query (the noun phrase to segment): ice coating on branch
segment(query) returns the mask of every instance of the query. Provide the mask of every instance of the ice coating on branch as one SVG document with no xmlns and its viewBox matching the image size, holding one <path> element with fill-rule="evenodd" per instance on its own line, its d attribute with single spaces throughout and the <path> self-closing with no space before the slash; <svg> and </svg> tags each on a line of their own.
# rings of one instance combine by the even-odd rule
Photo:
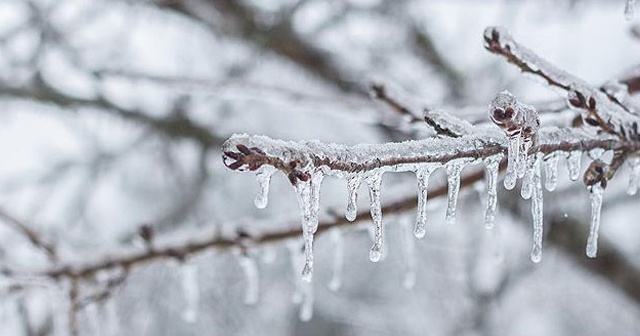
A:
<svg viewBox="0 0 640 336">
<path fill-rule="evenodd" d="M 627 187 L 627 194 L 631 195 L 635 195 L 638 190 L 640 182 L 640 157 L 634 157 L 628 158 L 627 161 L 630 169 L 628 186 Z"/>
<path fill-rule="evenodd" d="M 304 243 L 304 247 L 305 263 L 302 272 L 302 278 L 306 281 L 311 281 L 313 273 L 313 244 L 314 234 L 318 225 L 318 217 L 321 185 L 324 175 L 320 172 L 315 172 L 313 176 L 306 182 L 300 181 L 294 187 L 298 197 L 298 201 L 302 217 L 302 227 Z"/>
<path fill-rule="evenodd" d="M 544 157 L 545 182 L 545 186 L 546 190 L 551 191 L 555 190 L 557 183 L 557 176 L 558 168 L 559 156 L 557 152 L 553 152 Z"/>
<path fill-rule="evenodd" d="M 603 197 L 604 189 L 599 182 L 588 187 L 590 193 L 591 207 L 591 221 L 589 235 L 587 243 L 586 251 L 586 255 L 590 258 L 595 258 L 597 254 L 598 246 L 598 239 L 602 204 L 603 202 Z"/>
<path fill-rule="evenodd" d="M 330 233 L 331 240 L 333 244 L 333 257 L 332 276 L 329 284 L 329 288 L 333 291 L 336 291 L 340 289 L 342 285 L 344 258 L 344 245 L 342 232 L 338 229 L 332 229 Z"/>
<path fill-rule="evenodd" d="M 416 170 L 416 174 L 418 185 L 418 198 L 417 217 L 414 232 L 415 237 L 421 239 L 426 235 L 427 217 L 427 205 L 428 183 L 430 175 L 441 165 L 437 164 L 426 164 L 421 166 Z"/>
<path fill-rule="evenodd" d="M 301 286 L 302 292 L 302 301 L 300 307 L 299 316 L 300 320 L 306 322 L 310 320 L 313 316 L 314 293 L 313 284 L 310 282 L 303 282 Z"/>
<path fill-rule="evenodd" d="M 246 286 L 244 298 L 244 303 L 247 305 L 253 305 L 257 303 L 259 298 L 259 278 L 257 264 L 254 258 L 250 256 L 246 255 L 240 255 L 239 260 L 240 265 L 245 275 L 246 282 Z"/>
<path fill-rule="evenodd" d="M 371 217 L 373 222 L 374 236 L 374 242 L 369 255 L 369 259 L 373 262 L 378 262 L 382 257 L 384 241 L 384 230 L 382 220 L 382 214 L 380 196 L 380 192 L 382 180 L 382 172 L 374 172 L 365 178 L 369 188 L 370 208 Z"/>
<path fill-rule="evenodd" d="M 625 8 L 624 11 L 625 19 L 629 21 L 633 20 L 635 13 L 636 0 L 626 0 Z"/>
<path fill-rule="evenodd" d="M 464 167 L 472 160 L 470 159 L 456 159 L 445 164 L 445 168 L 447 173 L 447 183 L 448 187 L 447 204 L 445 215 L 445 222 L 448 224 L 454 224 L 456 219 L 456 211 L 460 186 L 460 174 Z"/>
<path fill-rule="evenodd" d="M 404 260 L 406 261 L 404 278 L 403 281 L 403 286 L 407 289 L 411 289 L 415 286 L 416 280 L 416 262 L 415 240 L 412 233 L 412 228 L 409 220 L 401 219 L 402 223 L 403 248 L 404 256 Z"/>
<path fill-rule="evenodd" d="M 259 209 L 263 209 L 267 207 L 268 201 L 269 187 L 270 185 L 271 177 L 276 170 L 276 169 L 271 166 L 262 166 L 256 173 L 256 178 L 259 184 L 259 188 L 254 201 L 255 206 Z"/>
<path fill-rule="evenodd" d="M 473 125 L 467 121 L 459 118 L 447 112 L 436 110 L 426 109 L 423 115 L 425 122 L 435 130 L 437 134 L 452 137 L 457 137 L 473 133 L 474 129 Z"/>
<path fill-rule="evenodd" d="M 346 214 L 345 216 L 348 221 L 354 221 L 357 215 L 357 202 L 358 190 L 361 184 L 362 178 L 362 174 L 350 174 L 347 178 L 348 197 L 348 201 L 346 210 Z"/>
<path fill-rule="evenodd" d="M 533 222 L 533 247 L 531 253 L 531 260 L 536 263 L 541 262 L 542 252 L 543 224 L 543 195 L 540 164 L 541 159 L 535 159 L 533 171 L 533 175 L 531 183 L 532 187 L 532 207 L 531 207 Z"/>
<path fill-rule="evenodd" d="M 182 318 L 187 322 L 195 322 L 198 317 L 200 297 L 200 292 L 198 280 L 198 269 L 196 265 L 189 263 L 184 263 L 181 267 L 182 286 L 185 302 L 185 307 L 182 313 Z"/>
<path fill-rule="evenodd" d="M 498 154 L 484 159 L 486 171 L 485 182 L 486 180 L 486 195 L 487 193 L 486 202 L 487 202 L 486 207 L 484 221 L 485 228 L 492 229 L 494 225 L 497 207 L 497 184 L 499 169 L 499 165 L 504 154 Z"/>
<path fill-rule="evenodd" d="M 522 182 L 521 191 L 521 197 L 524 199 L 530 199 L 532 195 L 534 186 L 533 187 L 535 171 L 538 159 L 536 155 L 532 155 L 528 157 L 526 169 Z"/>
<path fill-rule="evenodd" d="M 569 173 L 569 177 L 572 181 L 576 181 L 580 178 L 580 173 L 582 153 L 581 151 L 572 151 L 568 153 L 566 160 L 567 168 Z"/>
<path fill-rule="evenodd" d="M 508 91 L 502 91 L 496 95 L 489 107 L 489 116 L 493 123 L 500 127 L 507 137 L 508 148 L 507 167 L 504 183 L 505 189 L 512 190 L 515 186 L 517 178 L 521 178 L 525 175 L 530 148 L 537 142 L 540 123 L 537 111 L 531 106 L 520 102 Z"/>
</svg>

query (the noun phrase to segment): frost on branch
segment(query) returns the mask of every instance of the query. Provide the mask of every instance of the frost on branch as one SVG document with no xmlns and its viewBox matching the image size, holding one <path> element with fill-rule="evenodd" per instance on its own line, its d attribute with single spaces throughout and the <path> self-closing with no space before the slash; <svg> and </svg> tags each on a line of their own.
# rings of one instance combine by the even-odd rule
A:
<svg viewBox="0 0 640 336">
<path fill-rule="evenodd" d="M 441 110 L 424 110 L 424 122 L 435 130 L 436 136 L 427 139 L 385 144 L 347 146 L 309 141 L 296 142 L 276 140 L 264 136 L 234 135 L 223 146 L 223 161 L 230 170 L 255 172 L 261 186 L 256 206 L 263 206 L 269 178 L 276 169 L 286 176 L 296 191 L 300 207 L 304 248 L 303 279 L 311 281 L 313 267 L 313 240 L 319 226 L 320 190 L 323 177 L 330 176 L 346 180 L 348 195 L 345 217 L 351 222 L 358 217 L 356 206 L 359 187 L 364 182 L 369 189 L 370 211 L 373 224 L 373 244 L 368 256 L 372 262 L 382 258 L 385 240 L 380 198 L 383 174 L 397 172 L 414 172 L 417 179 L 417 212 L 413 235 L 422 239 L 427 233 L 427 201 L 429 178 L 437 169 L 443 169 L 447 177 L 447 204 L 445 223 L 455 222 L 458 195 L 465 166 L 484 162 L 487 199 L 484 217 L 484 227 L 493 228 L 497 207 L 497 185 L 503 159 L 506 154 L 505 189 L 513 189 L 521 179 L 521 196 L 532 201 L 531 211 L 533 227 L 531 258 L 535 263 L 541 260 L 544 223 L 543 186 L 549 191 L 556 189 L 559 158 L 565 157 L 571 181 L 579 179 L 583 154 L 588 151 L 596 156 L 582 178 L 592 198 L 592 222 L 586 255 L 594 257 L 596 252 L 602 194 L 609 180 L 628 157 L 636 157 L 640 147 L 638 132 L 639 117 L 631 113 L 622 96 L 611 87 L 598 89 L 550 64 L 512 39 L 508 32 L 499 28 L 488 28 L 484 35 L 485 47 L 490 51 L 502 56 L 525 72 L 544 79 L 550 85 L 565 91 L 567 106 L 580 111 L 582 123 L 571 128 L 541 125 L 538 113 L 534 107 L 519 101 L 508 90 L 498 93 L 488 107 L 489 123 L 473 125 Z M 413 123 L 418 117 L 387 94 L 381 86 L 375 91 L 377 97 L 402 114 L 411 114 Z M 635 192 L 638 187 L 638 164 L 630 160 L 632 175 L 629 189 Z M 337 253 L 332 289 L 340 285 L 341 253 Z M 614 156 L 610 163 L 600 162 L 599 155 L 605 150 L 614 150 Z"/>
</svg>

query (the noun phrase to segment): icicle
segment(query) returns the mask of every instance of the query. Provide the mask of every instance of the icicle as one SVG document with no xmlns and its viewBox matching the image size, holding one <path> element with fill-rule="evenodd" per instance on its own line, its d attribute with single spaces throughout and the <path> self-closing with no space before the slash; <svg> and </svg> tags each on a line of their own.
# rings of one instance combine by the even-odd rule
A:
<svg viewBox="0 0 640 336">
<path fill-rule="evenodd" d="M 314 293 L 313 284 L 309 282 L 306 282 L 302 284 L 303 297 L 300 308 L 299 315 L 300 320 L 305 322 L 311 320 L 313 315 Z"/>
<path fill-rule="evenodd" d="M 367 177 L 366 181 L 369 187 L 370 205 L 370 211 L 374 227 L 374 243 L 370 251 L 369 259 L 373 262 L 377 262 L 381 259 L 383 251 L 384 230 L 382 222 L 382 215 L 380 197 L 380 193 L 382 178 L 382 172 L 376 172 Z"/>
<path fill-rule="evenodd" d="M 577 181 L 579 177 L 580 173 L 581 163 L 582 152 L 580 151 L 571 151 L 567 156 L 567 166 L 569 174 L 569 178 L 573 181 Z"/>
<path fill-rule="evenodd" d="M 318 225 L 318 217 L 320 194 L 320 189 L 323 176 L 322 172 L 316 172 L 308 182 L 298 181 L 295 187 L 296 192 L 298 196 L 298 201 L 302 216 L 302 225 L 303 237 L 305 245 L 304 251 L 305 255 L 305 264 L 302 273 L 302 278 L 306 281 L 311 281 L 313 273 L 313 236 Z"/>
<path fill-rule="evenodd" d="M 598 244 L 598 240 L 600 221 L 601 209 L 603 201 L 604 188 L 598 183 L 589 187 L 591 203 L 591 222 L 589 235 L 587 243 L 586 251 L 586 255 L 590 258 L 595 258 L 597 254 Z"/>
<path fill-rule="evenodd" d="M 533 183 L 536 167 L 537 166 L 539 167 L 537 155 L 529 155 L 524 177 L 522 181 L 521 192 L 521 197 L 524 199 L 530 199 L 532 195 L 533 189 L 534 188 Z"/>
<path fill-rule="evenodd" d="M 357 193 L 361 183 L 362 179 L 362 174 L 351 174 L 347 179 L 347 186 L 349 195 L 348 198 L 348 202 L 346 212 L 346 216 L 345 216 L 348 221 L 354 221 L 356 217 L 357 213 Z"/>
<path fill-rule="evenodd" d="M 629 21 L 633 20 L 635 13 L 636 0 L 626 0 L 625 8 L 624 11 L 625 19 Z"/>
<path fill-rule="evenodd" d="M 430 176 L 437 168 L 440 164 L 428 164 L 420 167 L 416 172 L 418 183 L 418 203 L 416 224 L 414 230 L 414 234 L 416 238 L 422 238 L 426 235 L 427 215 L 427 204 L 428 182 Z"/>
<path fill-rule="evenodd" d="M 542 255 L 543 222 L 543 194 L 540 167 L 540 160 L 536 159 L 534 165 L 532 183 L 532 208 L 531 208 L 533 220 L 533 247 L 531 253 L 531 260 L 536 263 L 540 262 Z"/>
<path fill-rule="evenodd" d="M 298 274 L 299 267 L 303 264 L 303 255 L 300 248 L 299 244 L 296 242 L 291 242 L 288 246 L 290 253 L 290 259 L 291 267 L 293 271 L 294 275 L 294 280 L 295 288 L 294 292 L 292 296 L 292 302 L 295 304 L 300 304 L 302 301 L 302 281 Z"/>
<path fill-rule="evenodd" d="M 265 165 L 256 173 L 256 178 L 259 183 L 259 188 L 254 201 L 255 206 L 259 209 L 265 209 L 268 203 L 268 199 L 269 189 L 271 178 L 276 169 L 271 166 Z"/>
<path fill-rule="evenodd" d="M 95 336 L 102 336 L 101 328 L 101 324 L 99 316 L 98 308 L 96 303 L 93 303 L 86 306 L 85 310 L 86 318 L 88 326 L 88 334 Z"/>
<path fill-rule="evenodd" d="M 416 261 L 415 240 L 413 237 L 411 228 L 410 221 L 401 218 L 402 222 L 402 226 L 403 244 L 406 264 L 406 268 L 403 281 L 403 285 L 406 289 L 410 289 L 414 288 L 416 281 Z"/>
<path fill-rule="evenodd" d="M 184 263 L 181 267 L 182 287 L 185 300 L 185 308 L 182 313 L 182 318 L 187 322 L 194 322 L 198 319 L 200 296 L 200 292 L 198 280 L 198 270 L 196 265 L 188 263 Z"/>
<path fill-rule="evenodd" d="M 523 178 L 526 174 L 529 162 L 529 156 L 528 152 L 531 147 L 532 143 L 531 139 L 525 138 L 521 138 L 520 143 L 520 147 L 519 154 L 517 159 L 516 168 L 516 174 L 517 178 Z"/>
<path fill-rule="evenodd" d="M 513 135 L 508 137 L 508 146 L 507 165 L 507 169 L 504 180 L 504 186 L 507 190 L 511 190 L 515 187 L 516 183 L 516 167 L 519 156 L 520 144 L 520 139 L 519 135 Z"/>
<path fill-rule="evenodd" d="M 460 185 L 460 175 L 462 170 L 469 161 L 469 159 L 457 159 L 449 162 L 445 164 L 445 168 L 447 173 L 448 189 L 448 193 L 447 206 L 445 216 L 445 221 L 447 224 L 451 224 L 455 223 L 456 215 L 456 211 L 458 196 Z"/>
<path fill-rule="evenodd" d="M 342 278 L 344 259 L 344 245 L 342 233 L 339 229 L 332 229 L 330 235 L 331 239 L 333 243 L 333 271 L 331 280 L 329 284 L 329 288 L 333 291 L 339 290 L 342 285 Z"/>
<path fill-rule="evenodd" d="M 259 278 L 257 266 L 256 261 L 251 256 L 245 255 L 241 255 L 239 261 L 242 268 L 244 272 L 247 284 L 246 287 L 244 299 L 244 303 L 247 305 L 253 305 L 257 303 L 259 298 Z"/>
<path fill-rule="evenodd" d="M 486 181 L 486 188 L 487 200 L 484 220 L 485 228 L 489 229 L 493 228 L 496 215 L 497 203 L 497 184 L 500 160 L 501 162 L 503 155 L 499 154 L 484 159 L 486 169 L 486 173 L 485 177 Z"/>
<path fill-rule="evenodd" d="M 546 190 L 551 191 L 555 190 L 557 183 L 557 178 L 559 155 L 555 152 L 551 153 L 544 158 L 545 182 L 545 186 Z"/>
<path fill-rule="evenodd" d="M 110 299 L 104 303 L 105 317 L 104 325 L 106 326 L 105 329 L 107 330 L 106 335 L 111 336 L 117 336 L 122 334 L 120 328 L 121 330 L 121 323 L 117 308 L 116 303 L 114 299 Z"/>
<path fill-rule="evenodd" d="M 639 187 L 640 181 L 640 158 L 634 157 L 629 159 L 628 163 L 630 167 L 629 182 L 627 188 L 627 193 L 630 195 L 635 195 Z"/>
</svg>

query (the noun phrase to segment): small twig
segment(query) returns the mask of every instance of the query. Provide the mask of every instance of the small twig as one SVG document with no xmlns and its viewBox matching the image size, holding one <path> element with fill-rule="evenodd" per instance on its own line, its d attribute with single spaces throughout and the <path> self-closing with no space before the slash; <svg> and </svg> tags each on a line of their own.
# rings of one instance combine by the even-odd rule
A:
<svg viewBox="0 0 640 336">
<path fill-rule="evenodd" d="M 0 207 L 0 218 L 12 228 L 27 238 L 32 245 L 38 249 L 44 252 L 51 261 L 56 262 L 58 261 L 58 257 L 55 244 L 49 241 L 49 239 L 44 237 L 44 235 L 34 229 L 29 225 L 11 215 Z"/>
</svg>

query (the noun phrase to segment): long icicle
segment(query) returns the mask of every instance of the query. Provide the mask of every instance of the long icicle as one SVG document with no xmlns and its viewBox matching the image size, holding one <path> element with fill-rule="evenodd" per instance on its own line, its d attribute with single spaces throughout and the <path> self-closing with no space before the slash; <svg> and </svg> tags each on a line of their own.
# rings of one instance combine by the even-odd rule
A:
<svg viewBox="0 0 640 336">
<path fill-rule="evenodd" d="M 545 187 L 547 191 L 551 191 L 555 190 L 557 183 L 558 164 L 559 156 L 555 151 L 544 158 L 545 178 Z"/>
<path fill-rule="evenodd" d="M 415 240 L 412 234 L 411 226 L 410 221 L 404 218 L 401 218 L 402 225 L 401 229 L 402 231 L 404 252 L 405 256 L 406 266 L 403 282 L 403 286 L 407 289 L 411 289 L 414 288 L 416 281 L 416 268 L 417 260 L 416 262 Z"/>
<path fill-rule="evenodd" d="M 198 269 L 196 265 L 191 263 L 183 263 L 181 267 L 182 287 L 185 300 L 185 308 L 182 312 L 182 318 L 187 322 L 195 322 L 198 318 L 200 298 L 200 292 L 198 280 Z"/>
<path fill-rule="evenodd" d="M 259 277 L 258 273 L 257 264 L 254 258 L 248 255 L 239 255 L 239 262 L 244 272 L 247 284 L 246 287 L 244 299 L 244 303 L 247 305 L 253 305 L 257 303 L 259 299 Z"/>
<path fill-rule="evenodd" d="M 533 247 L 531 253 L 531 260 L 536 263 L 540 262 L 542 257 L 543 222 L 543 193 L 541 177 L 540 160 L 538 156 L 535 160 L 533 171 L 533 176 L 531 184 L 532 186 L 532 210 L 533 224 Z"/>
<path fill-rule="evenodd" d="M 461 172 L 465 166 L 470 160 L 468 159 L 457 159 L 449 162 L 445 164 L 445 168 L 447 173 L 448 191 L 447 206 L 445 214 L 445 222 L 448 224 L 454 224 L 456 219 L 456 212 L 458 197 L 460 186 L 460 176 Z"/>
<path fill-rule="evenodd" d="M 504 186 L 506 190 L 511 190 L 515 187 L 517 178 L 516 173 L 516 166 L 518 161 L 520 148 L 520 138 L 519 134 L 514 136 L 509 136 L 508 139 L 507 169 L 505 175 L 504 182 Z"/>
<path fill-rule="evenodd" d="M 439 164 L 428 164 L 420 167 L 416 172 L 418 184 L 418 200 L 417 217 L 414 232 L 414 237 L 421 239 L 426 235 L 427 217 L 427 213 L 428 181 L 431 174 L 438 168 Z"/>
<path fill-rule="evenodd" d="M 490 229 L 494 227 L 497 208 L 497 185 L 499 169 L 499 165 L 503 156 L 501 153 L 484 159 L 486 171 L 486 187 L 487 201 L 484 220 L 485 228 Z"/>
<path fill-rule="evenodd" d="M 345 216 L 348 221 L 354 221 L 356 217 L 357 213 L 357 202 L 358 190 L 361 184 L 362 179 L 362 175 L 354 173 L 354 174 L 348 176 L 347 179 L 348 197 L 348 201 L 346 210 L 346 214 Z"/>
<path fill-rule="evenodd" d="M 332 277 L 329 284 L 329 288 L 333 291 L 337 291 L 341 288 L 342 284 L 343 273 L 344 257 L 344 248 L 343 233 L 338 229 L 336 228 L 331 230 L 330 235 L 331 239 L 333 243 L 333 262 Z"/>
<path fill-rule="evenodd" d="M 589 187 L 590 196 L 591 204 L 591 221 L 589 235 L 587 243 L 586 251 L 586 255 L 590 258 L 594 258 L 597 256 L 599 231 L 601 214 L 601 209 L 603 201 L 604 188 L 598 183 Z"/>
<path fill-rule="evenodd" d="M 377 262 L 382 258 L 384 239 L 384 230 L 382 220 L 382 214 L 380 197 L 380 193 L 382 178 L 382 172 L 375 172 L 366 178 L 367 183 L 369 187 L 370 205 L 370 211 L 374 227 L 374 243 L 370 251 L 369 257 L 372 262 Z"/>
<path fill-rule="evenodd" d="M 319 196 L 322 177 L 315 174 L 322 174 L 317 172 L 306 182 L 298 181 L 295 187 L 296 192 L 298 196 L 298 201 L 302 216 L 302 227 L 304 243 L 305 264 L 302 271 L 302 276 L 303 280 L 310 282 L 313 275 L 313 237 L 318 225 Z"/>
</svg>

